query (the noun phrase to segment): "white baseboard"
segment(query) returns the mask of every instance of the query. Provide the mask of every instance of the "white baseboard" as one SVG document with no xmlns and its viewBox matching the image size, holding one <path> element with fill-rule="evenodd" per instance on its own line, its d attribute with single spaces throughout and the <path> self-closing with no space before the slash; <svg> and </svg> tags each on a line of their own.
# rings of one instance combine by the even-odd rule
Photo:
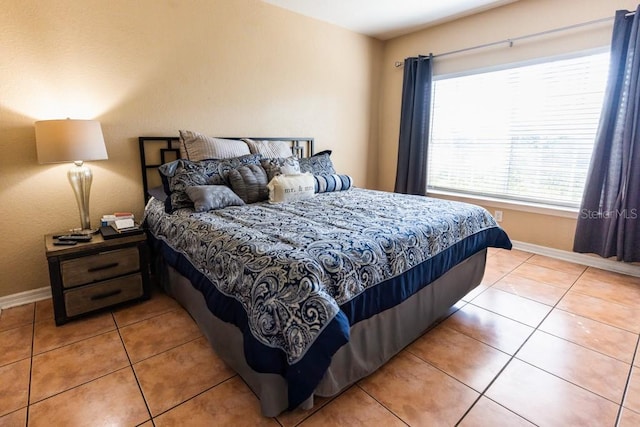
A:
<svg viewBox="0 0 640 427">
<path fill-rule="evenodd" d="M 34 302 L 46 299 L 51 297 L 51 288 L 49 286 L 31 290 L 22 292 L 2 297 L 0 297 L 0 309 L 4 309 L 25 304 Z"/>
<path fill-rule="evenodd" d="M 532 253 L 542 255 L 561 260 L 614 272 L 637 277 L 640 277 L 640 265 L 633 263 L 625 263 L 593 255 L 578 253 L 556 249 L 518 241 L 512 241 L 513 248 Z"/>
</svg>

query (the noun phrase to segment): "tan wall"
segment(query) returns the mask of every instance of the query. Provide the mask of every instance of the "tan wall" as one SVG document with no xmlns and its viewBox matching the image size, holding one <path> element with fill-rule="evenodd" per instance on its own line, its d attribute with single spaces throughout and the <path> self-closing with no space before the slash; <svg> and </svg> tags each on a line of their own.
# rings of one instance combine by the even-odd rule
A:
<svg viewBox="0 0 640 427">
<path fill-rule="evenodd" d="M 0 201 L 0 297 L 49 285 L 42 235 L 78 226 L 79 220 L 74 196 L 66 178 L 67 165 L 38 165 L 36 157 L 33 121 L 65 117 L 100 120 L 110 160 L 90 163 L 94 173 L 91 201 L 91 223 L 96 224 L 102 214 L 132 209 L 139 218 L 143 205 L 136 137 L 143 135 L 176 135 L 180 127 L 214 135 L 315 136 L 318 149 L 334 149 L 333 159 L 338 170 L 352 175 L 357 184 L 365 187 L 372 170 L 368 160 L 370 140 L 377 138 L 378 72 L 383 43 L 255 0 L 0 0 Z"/>
<path fill-rule="evenodd" d="M 382 77 L 379 124 L 380 128 L 378 143 L 378 173 L 376 187 L 383 190 L 393 190 L 395 181 L 403 69 L 394 67 L 394 61 L 401 61 L 406 57 L 430 53 L 437 54 L 521 36 L 613 16 L 617 9 L 635 10 L 638 0 L 521 0 L 508 5 L 391 40 L 385 44 L 381 73 Z M 511 48 L 506 44 L 496 47 L 434 59 L 434 74 L 439 75 L 516 62 L 535 58 L 546 57 L 609 45 L 613 20 L 607 22 L 515 43 Z M 503 225 L 513 239 L 565 250 L 571 250 L 576 220 L 502 209 L 504 213 Z"/>
</svg>

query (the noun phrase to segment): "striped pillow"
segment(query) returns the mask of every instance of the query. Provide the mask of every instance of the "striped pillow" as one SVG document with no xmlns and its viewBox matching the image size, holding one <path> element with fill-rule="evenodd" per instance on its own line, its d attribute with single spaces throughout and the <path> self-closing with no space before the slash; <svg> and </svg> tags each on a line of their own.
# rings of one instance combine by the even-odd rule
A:
<svg viewBox="0 0 640 427">
<path fill-rule="evenodd" d="M 210 137 L 192 131 L 180 130 L 180 154 L 182 158 L 193 161 L 197 161 L 211 159 L 226 159 L 251 154 L 248 145 L 242 141 L 225 139 Z"/>
<path fill-rule="evenodd" d="M 272 141 L 266 140 L 258 141 L 246 138 L 242 140 L 248 145 L 249 149 L 252 154 L 261 154 L 265 158 L 285 158 L 290 157 L 293 155 L 290 143 L 285 141 Z"/>
<path fill-rule="evenodd" d="M 330 175 L 314 175 L 315 183 L 315 192 L 318 193 L 330 192 L 347 190 L 351 188 L 353 184 L 353 179 L 347 175 L 332 174 Z"/>
</svg>

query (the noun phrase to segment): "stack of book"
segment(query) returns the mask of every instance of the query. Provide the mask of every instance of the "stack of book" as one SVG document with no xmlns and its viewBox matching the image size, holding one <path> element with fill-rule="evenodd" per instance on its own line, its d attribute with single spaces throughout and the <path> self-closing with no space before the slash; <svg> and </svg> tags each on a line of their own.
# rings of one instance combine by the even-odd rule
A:
<svg viewBox="0 0 640 427">
<path fill-rule="evenodd" d="M 111 215 L 104 215 L 101 219 L 101 226 L 100 230 L 104 239 L 108 239 L 125 236 L 125 235 L 138 234 L 143 232 L 143 229 L 135 223 L 133 214 L 129 212 L 118 212 Z"/>
</svg>

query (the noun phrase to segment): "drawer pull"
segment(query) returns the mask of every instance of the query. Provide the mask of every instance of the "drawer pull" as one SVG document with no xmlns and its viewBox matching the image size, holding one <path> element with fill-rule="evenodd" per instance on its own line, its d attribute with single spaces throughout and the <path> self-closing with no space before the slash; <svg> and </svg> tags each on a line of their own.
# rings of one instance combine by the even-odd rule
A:
<svg viewBox="0 0 640 427">
<path fill-rule="evenodd" d="M 120 264 L 116 262 L 113 263 L 111 263 L 100 266 L 90 268 L 86 271 L 90 272 L 94 272 L 108 269 L 116 267 Z"/>
<path fill-rule="evenodd" d="M 90 300 L 94 301 L 111 297 L 119 294 L 123 291 L 121 289 L 118 289 L 100 294 L 92 295 L 90 298 Z"/>
</svg>

